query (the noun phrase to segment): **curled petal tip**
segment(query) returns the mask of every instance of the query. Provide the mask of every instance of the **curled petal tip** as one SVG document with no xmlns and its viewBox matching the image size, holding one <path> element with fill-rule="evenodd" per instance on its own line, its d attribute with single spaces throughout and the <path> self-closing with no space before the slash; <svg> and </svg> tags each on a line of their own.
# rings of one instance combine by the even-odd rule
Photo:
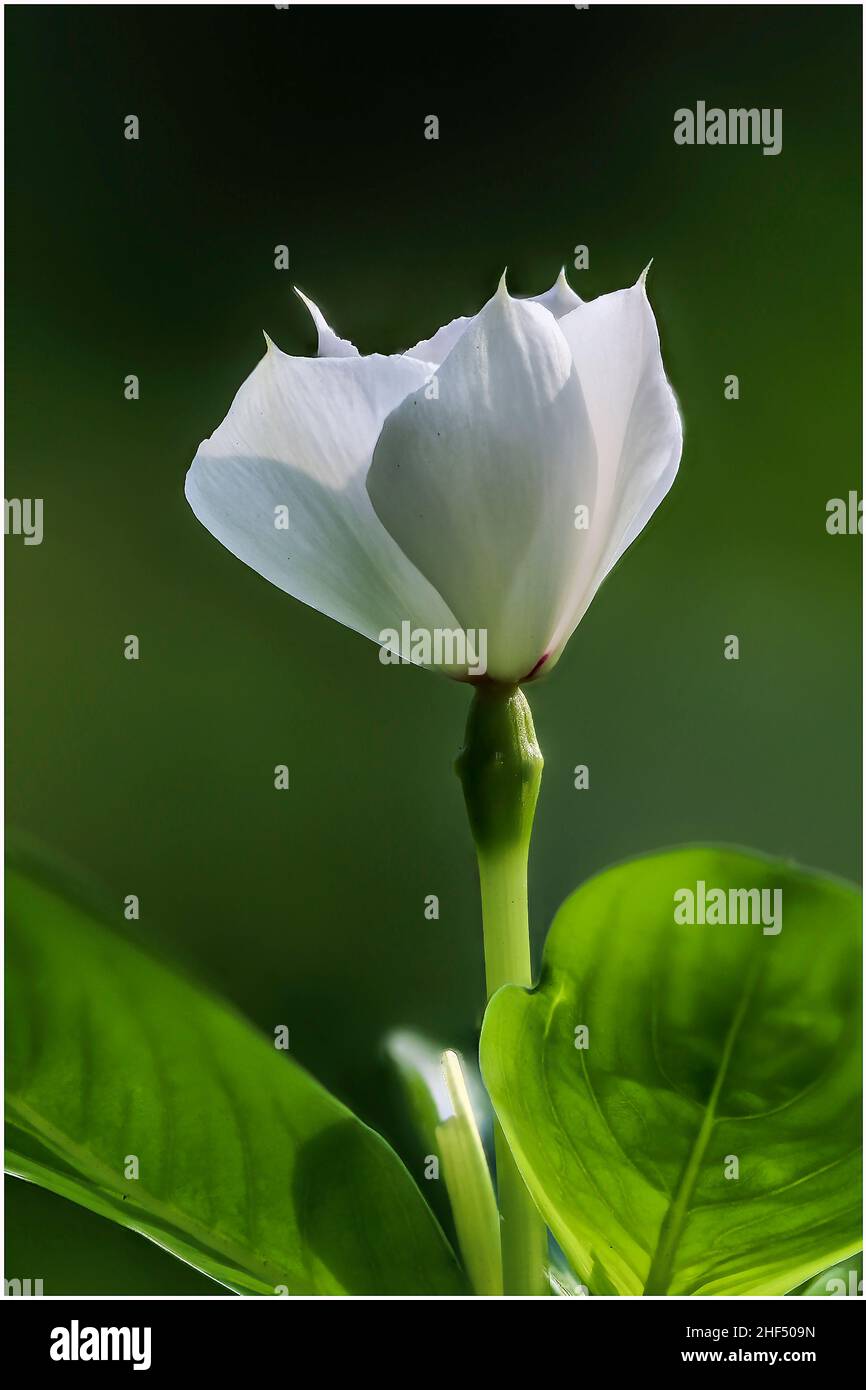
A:
<svg viewBox="0 0 866 1390">
<path fill-rule="evenodd" d="M 638 285 L 645 286 L 648 273 L 653 263 L 653 257 L 638 277 Z"/>
<path fill-rule="evenodd" d="M 266 346 L 266 353 L 269 354 L 276 351 L 276 346 L 273 341 L 265 330 L 262 330 Z"/>
<path fill-rule="evenodd" d="M 295 285 L 293 289 L 298 298 L 302 301 L 311 316 L 318 337 L 318 357 L 355 357 L 360 355 L 357 348 L 347 340 L 341 338 L 333 331 L 316 303 L 306 295 Z"/>
<path fill-rule="evenodd" d="M 507 266 L 503 271 L 497 289 L 497 297 L 506 298 L 510 298 L 506 282 L 507 276 Z"/>
</svg>

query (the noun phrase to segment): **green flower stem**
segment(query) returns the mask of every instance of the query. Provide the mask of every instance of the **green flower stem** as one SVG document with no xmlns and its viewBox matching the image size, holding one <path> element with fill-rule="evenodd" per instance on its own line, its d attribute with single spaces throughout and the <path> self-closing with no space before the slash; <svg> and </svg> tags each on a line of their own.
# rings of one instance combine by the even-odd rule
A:
<svg viewBox="0 0 866 1390">
<path fill-rule="evenodd" d="M 527 854 L 519 849 L 478 854 L 483 921 L 487 998 L 504 984 L 510 983 L 528 986 L 532 984 L 528 923 L 527 880 Z"/>
<path fill-rule="evenodd" d="M 519 687 L 478 686 L 469 714 L 464 745 L 457 762 L 478 857 L 481 887 L 487 997 L 506 984 L 530 986 L 532 982 L 528 919 L 527 878 L 528 851 L 543 765 L 528 703 Z M 505 1295 L 542 1295 L 547 1293 L 547 1234 L 545 1225 L 524 1183 L 498 1121 L 494 1130 L 499 1207 L 502 1220 L 502 1258 Z"/>
</svg>

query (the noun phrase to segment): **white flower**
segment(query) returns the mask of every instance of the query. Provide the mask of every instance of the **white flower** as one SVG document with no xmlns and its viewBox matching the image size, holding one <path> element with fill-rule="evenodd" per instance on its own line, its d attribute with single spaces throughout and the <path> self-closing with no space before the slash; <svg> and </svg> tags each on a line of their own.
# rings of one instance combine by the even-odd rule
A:
<svg viewBox="0 0 866 1390">
<path fill-rule="evenodd" d="M 198 519 L 236 556 L 288 593 L 381 644 L 383 631 L 485 633 L 487 677 L 505 683 L 517 683 L 552 668 L 606 575 L 649 520 L 675 479 L 683 433 L 675 399 L 665 377 L 656 326 L 641 277 L 634 286 L 583 304 L 561 275 L 553 289 L 533 299 L 512 298 L 503 283 L 476 317 L 456 319 L 400 356 L 364 355 L 331 331 L 317 307 L 304 297 L 320 335 L 318 358 L 289 357 L 272 344 L 236 396 L 225 420 L 199 449 L 186 480 L 186 496 Z M 469 679 L 471 662 L 448 664 L 448 674 Z"/>
</svg>

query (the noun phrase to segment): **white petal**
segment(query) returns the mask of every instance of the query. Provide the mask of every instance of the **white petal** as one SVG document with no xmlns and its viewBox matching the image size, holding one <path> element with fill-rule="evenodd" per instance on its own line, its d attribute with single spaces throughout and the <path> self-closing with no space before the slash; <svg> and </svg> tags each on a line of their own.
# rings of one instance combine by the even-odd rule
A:
<svg viewBox="0 0 866 1390">
<path fill-rule="evenodd" d="M 318 357 L 359 357 L 359 350 L 350 341 L 340 337 L 331 329 L 317 305 L 295 286 L 296 294 L 306 306 L 314 322 L 318 336 Z"/>
<path fill-rule="evenodd" d="M 598 491 L 590 528 L 595 538 L 576 577 L 571 609 L 556 635 L 557 649 L 561 650 L 606 575 L 646 524 L 672 485 L 682 452 L 682 427 L 676 400 L 665 376 L 657 328 L 642 277 L 634 287 L 585 303 L 560 320 L 559 326 L 571 349 L 589 412 L 598 454 Z"/>
<path fill-rule="evenodd" d="M 443 362 L 463 334 L 467 326 L 474 321 L 472 316 L 461 316 L 438 329 L 431 339 L 422 340 L 405 351 L 404 355 L 419 359 L 438 366 Z"/>
<path fill-rule="evenodd" d="M 426 629 L 458 626 L 446 604 L 402 552 L 376 516 L 365 488 L 365 477 L 382 424 L 389 412 L 429 377 L 431 366 L 404 357 L 294 358 L 269 344 L 268 352 L 239 391 L 225 420 L 200 448 L 186 478 L 186 495 L 197 517 L 232 553 L 282 590 L 377 642 L 383 629 L 400 629 L 403 622 Z M 288 507 L 289 530 L 277 528 L 278 509 Z"/>
<path fill-rule="evenodd" d="M 583 302 L 568 283 L 563 267 L 553 286 L 548 290 L 538 295 L 528 297 L 530 301 L 539 304 L 553 314 L 554 318 L 559 320 Z"/>
<path fill-rule="evenodd" d="M 549 311 L 509 297 L 503 286 L 459 339 L 434 378 L 439 397 L 431 396 L 433 384 L 407 398 L 385 422 L 366 484 L 377 512 L 402 548 L 448 603 L 464 628 L 487 630 L 489 676 L 504 681 L 521 679 L 544 659 L 570 589 L 581 534 L 574 530 L 574 506 L 594 503 L 595 451 L 589 421 L 569 349 Z"/>
<path fill-rule="evenodd" d="M 405 355 L 412 356 L 440 366 L 462 336 L 468 326 L 478 316 L 461 316 L 441 327 L 431 338 L 421 341 L 405 351 Z M 583 302 L 569 285 L 563 268 L 554 284 L 550 289 L 536 296 L 519 296 L 529 302 L 539 303 L 558 319 Z"/>
</svg>

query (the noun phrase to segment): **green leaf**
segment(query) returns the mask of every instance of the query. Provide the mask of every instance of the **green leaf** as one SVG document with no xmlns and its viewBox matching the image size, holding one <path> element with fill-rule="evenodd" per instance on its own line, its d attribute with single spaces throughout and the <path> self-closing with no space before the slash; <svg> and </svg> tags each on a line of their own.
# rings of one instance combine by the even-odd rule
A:
<svg viewBox="0 0 866 1390">
<path fill-rule="evenodd" d="M 425 1169 L 430 1157 L 438 1154 L 460 1252 L 474 1292 L 487 1297 L 502 1293 L 500 1219 L 481 1132 L 482 1127 L 490 1127 L 493 1113 L 476 1064 L 410 1030 L 394 1030 L 384 1039 L 384 1050 L 398 1076 L 415 1129 L 425 1148 Z"/>
<path fill-rule="evenodd" d="M 854 1257 L 849 1258 L 828 1269 L 791 1291 L 791 1296 L 832 1296 L 861 1297 L 863 1289 L 863 1261 L 862 1252 Z"/>
<path fill-rule="evenodd" d="M 402 1092 L 415 1132 L 427 1151 L 435 1151 L 436 1130 L 440 1121 L 452 1113 L 452 1105 L 441 1061 L 447 1046 L 411 1030 L 400 1029 L 391 1032 L 384 1038 L 383 1049 L 399 1080 Z M 461 1054 L 461 1066 L 476 1124 L 486 1149 L 492 1150 L 492 1108 L 475 1059 Z"/>
<path fill-rule="evenodd" d="M 465 1291 L 462 1276 L 438 1225 L 400 1161 L 387 1144 L 240 1017 L 109 930 L 80 908 L 17 872 L 7 884 L 7 1167 L 13 1172 L 143 1234 L 236 1292 L 248 1294 L 446 1294 Z M 124 1176 L 130 1155 L 138 1159 L 139 1179 Z"/>
<path fill-rule="evenodd" d="M 411 1030 L 400 1029 L 390 1032 L 383 1041 L 383 1050 L 400 1083 L 400 1088 L 416 1135 L 427 1153 L 436 1152 L 436 1132 L 439 1122 L 451 1112 L 449 1096 L 442 1065 L 444 1047 Z"/>
<path fill-rule="evenodd" d="M 484 1296 L 502 1296 L 503 1288 L 500 1217 L 484 1150 L 459 1057 L 453 1050 L 443 1053 L 442 1064 L 453 1112 L 437 1126 L 436 1135 L 461 1251 L 475 1293 Z"/>
<path fill-rule="evenodd" d="M 660 854 L 619 866 L 590 881 L 565 902 L 551 928 L 540 985 L 532 992 L 508 985 L 489 1004 L 481 1040 L 482 1073 L 524 1178 L 570 1262 L 594 1294 L 780 1294 L 860 1248 L 859 1123 L 859 898 L 848 885 L 742 852 L 698 848 Z M 680 925 L 674 919 L 675 893 L 703 882 L 708 889 L 782 889 L 782 931 L 768 935 L 762 925 Z"/>
</svg>

